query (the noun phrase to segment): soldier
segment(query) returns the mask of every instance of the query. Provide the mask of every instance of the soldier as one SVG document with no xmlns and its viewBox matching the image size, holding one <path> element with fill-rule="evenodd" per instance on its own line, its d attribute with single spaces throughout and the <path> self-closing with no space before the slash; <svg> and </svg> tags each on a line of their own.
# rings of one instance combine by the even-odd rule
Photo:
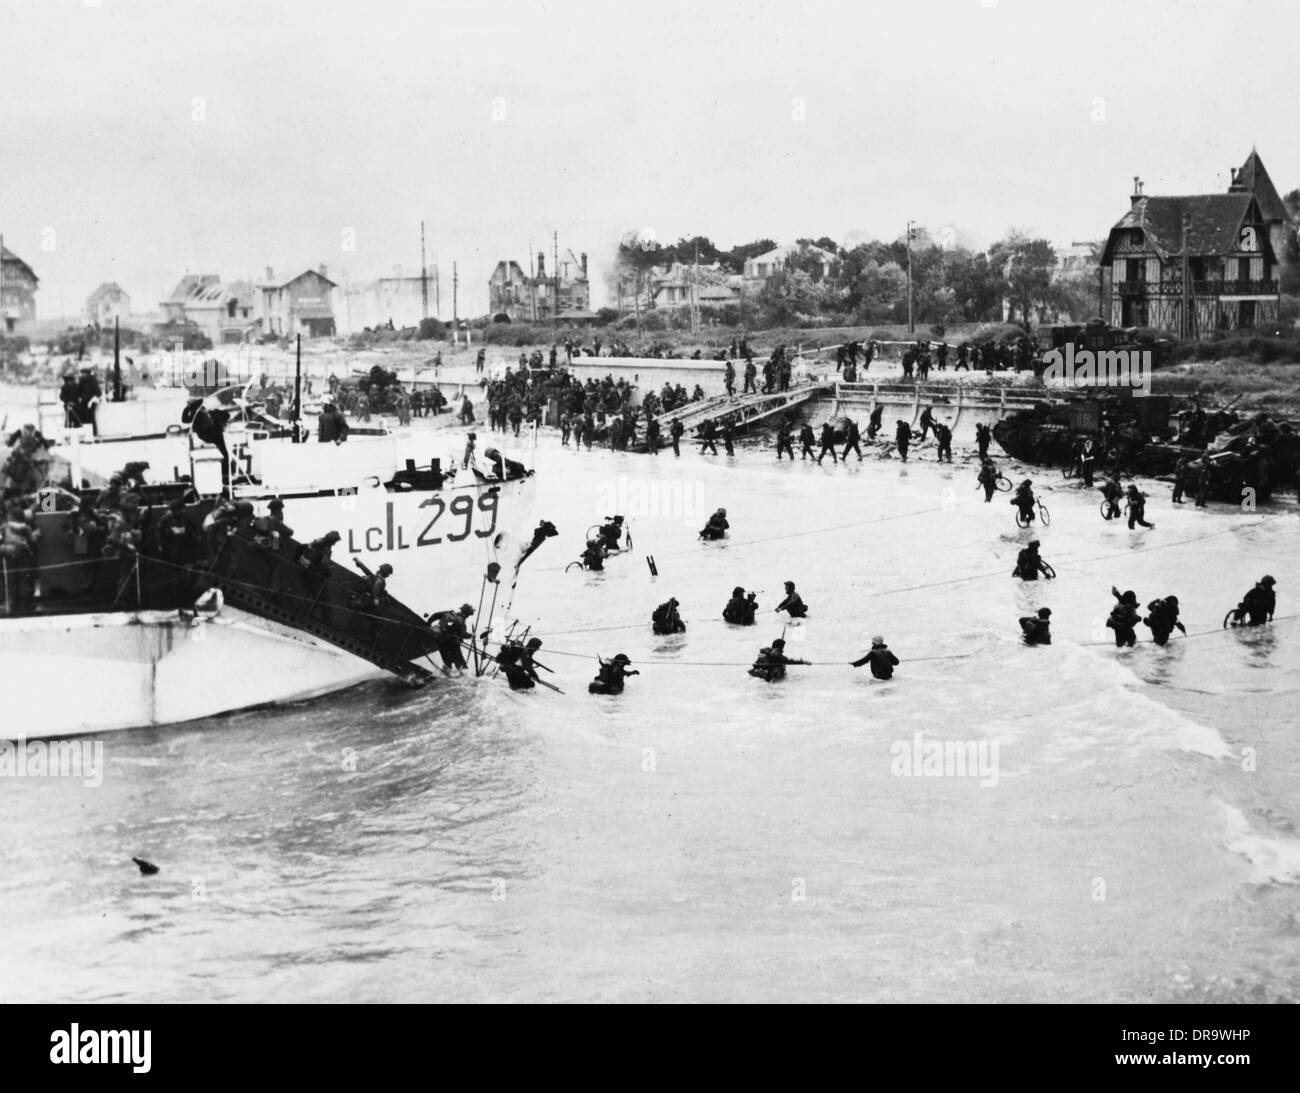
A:
<svg viewBox="0 0 1300 1093">
<path fill-rule="evenodd" d="M 609 662 L 598 657 L 600 668 L 596 679 L 589 684 L 589 693 L 594 694 L 614 695 L 623 693 L 626 676 L 640 675 L 638 671 L 630 668 L 630 660 L 624 653 L 619 653 Z"/>
<path fill-rule="evenodd" d="M 652 614 L 652 632 L 657 635 L 667 635 L 684 632 L 686 627 L 678 611 L 679 601 L 675 598 L 671 598 L 656 608 Z"/>
<path fill-rule="evenodd" d="M 756 384 L 757 370 L 752 358 L 747 360 L 744 375 L 744 380 L 743 393 L 757 393 Z"/>
<path fill-rule="evenodd" d="M 754 625 L 756 621 L 757 604 L 756 599 L 756 593 L 752 592 L 747 593 L 743 587 L 738 586 L 733 589 L 732 597 L 724 607 L 723 612 L 724 621 L 736 625 Z"/>
<path fill-rule="evenodd" d="M 1156 526 L 1145 520 L 1145 511 L 1146 495 L 1139 490 L 1135 484 L 1130 484 L 1127 490 L 1126 498 L 1129 511 L 1128 529 L 1133 530 L 1137 524 L 1147 529 Z"/>
<path fill-rule="evenodd" d="M 680 457 L 680 450 L 679 443 L 681 438 L 684 434 L 684 427 L 680 419 L 674 419 L 670 426 L 670 437 L 674 455 Z"/>
<path fill-rule="evenodd" d="M 724 383 L 727 395 L 730 397 L 734 396 L 735 370 L 734 365 L 730 359 L 726 361 L 724 373 Z"/>
<path fill-rule="evenodd" d="M 867 433 L 867 440 L 874 441 L 882 425 L 883 409 L 883 404 L 877 404 L 873 410 L 869 418 Z"/>
<path fill-rule="evenodd" d="M 786 667 L 790 665 L 804 665 L 809 664 L 806 660 L 790 658 L 784 654 L 785 640 L 779 637 L 768 647 L 763 647 L 753 665 L 748 671 L 749 674 L 766 682 L 775 682 L 786 678 Z"/>
<path fill-rule="evenodd" d="M 782 456 L 783 451 L 788 453 L 792 462 L 794 461 L 794 456 L 792 446 L 792 435 L 789 423 L 783 420 L 778 426 L 777 437 L 777 449 L 778 461 L 780 461 Z"/>
<path fill-rule="evenodd" d="M 814 448 L 816 441 L 815 435 L 810 424 L 806 423 L 801 428 L 799 437 L 801 442 L 801 461 L 810 458 L 816 459 Z"/>
<path fill-rule="evenodd" d="M 1049 608 L 1043 607 L 1038 610 L 1035 616 L 1022 617 L 1019 619 L 1023 640 L 1026 645 L 1042 645 L 1051 644 L 1050 623 L 1051 612 Z"/>
<path fill-rule="evenodd" d="M 846 442 L 841 458 L 846 461 L 850 451 L 855 451 L 860 462 L 863 458 L 860 446 L 860 432 L 857 423 L 851 418 L 846 421 Z"/>
<path fill-rule="evenodd" d="M 1133 646 L 1136 642 L 1135 628 L 1140 618 L 1137 608 L 1138 601 L 1135 593 L 1130 590 L 1122 594 L 1112 585 L 1112 593 L 1117 602 L 1106 621 L 1106 626 L 1113 630 L 1116 647 Z"/>
<path fill-rule="evenodd" d="M 977 478 L 978 483 L 984 488 L 986 504 L 991 502 L 995 490 L 998 473 L 996 467 L 986 456 L 982 462 Z"/>
<path fill-rule="evenodd" d="M 724 445 L 725 454 L 729 456 L 734 456 L 735 452 L 734 448 L 735 428 L 733 423 L 729 418 L 724 421 L 721 434 Z"/>
<path fill-rule="evenodd" d="M 445 610 L 428 616 L 427 621 L 434 632 L 436 645 L 445 668 L 467 669 L 467 664 L 463 655 L 463 644 L 469 637 L 467 621 L 475 612 L 471 604 L 462 604 L 458 610 Z"/>
<path fill-rule="evenodd" d="M 906 463 L 907 459 L 908 448 L 912 437 L 910 424 L 900 419 L 896 423 L 896 445 L 902 460 Z"/>
<path fill-rule="evenodd" d="M 868 665 L 874 678 L 884 680 L 892 678 L 894 667 L 900 663 L 899 659 L 887 646 L 882 636 L 876 635 L 872 640 L 871 649 L 862 657 L 850 664 L 854 667 Z"/>
<path fill-rule="evenodd" d="M 802 619 L 807 617 L 809 611 L 796 590 L 794 582 L 787 580 L 784 584 L 786 596 L 774 610 L 778 612 L 786 610 L 791 619 Z"/>
<path fill-rule="evenodd" d="M 820 451 L 817 457 L 817 464 L 821 464 L 825 454 L 830 453 L 834 465 L 838 462 L 834 444 L 834 429 L 830 422 L 825 422 L 822 427 L 820 439 Z"/>
<path fill-rule="evenodd" d="M 951 448 L 952 438 L 951 430 L 945 423 L 937 422 L 932 425 L 937 444 L 937 460 L 952 463 L 952 452 Z"/>
</svg>

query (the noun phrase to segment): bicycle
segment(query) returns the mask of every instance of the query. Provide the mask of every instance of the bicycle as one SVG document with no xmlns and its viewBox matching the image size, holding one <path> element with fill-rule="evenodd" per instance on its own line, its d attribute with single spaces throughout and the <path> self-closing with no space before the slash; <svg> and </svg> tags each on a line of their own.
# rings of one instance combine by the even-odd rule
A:
<svg viewBox="0 0 1300 1093">
<path fill-rule="evenodd" d="M 1050 513 L 1040 500 L 1036 500 L 1036 503 L 1038 516 L 1044 527 L 1050 526 Z M 1032 522 L 1032 517 L 1027 518 L 1019 508 L 1017 508 L 1015 517 L 1017 525 L 1022 528 L 1028 528 Z"/>
</svg>

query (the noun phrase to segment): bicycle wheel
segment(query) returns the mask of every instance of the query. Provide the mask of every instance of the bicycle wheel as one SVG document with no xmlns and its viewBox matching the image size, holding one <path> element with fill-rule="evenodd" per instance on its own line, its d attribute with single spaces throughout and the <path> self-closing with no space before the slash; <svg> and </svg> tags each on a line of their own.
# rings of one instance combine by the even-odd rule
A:
<svg viewBox="0 0 1300 1093">
<path fill-rule="evenodd" d="M 1066 481 L 1077 477 L 1077 472 L 1075 466 L 1067 466 L 1062 469 L 1062 476 Z"/>
<path fill-rule="evenodd" d="M 1103 500 L 1100 504 L 1099 510 L 1103 518 L 1107 521 L 1111 520 L 1113 518 L 1110 514 L 1110 507 L 1108 502 Z"/>
<path fill-rule="evenodd" d="M 999 492 L 1010 492 L 1012 488 L 1012 482 L 1004 475 L 998 474 L 995 483 L 995 489 Z"/>
<path fill-rule="evenodd" d="M 1235 609 L 1230 609 L 1224 617 L 1222 625 L 1224 629 L 1232 628 L 1234 624 Z"/>
<path fill-rule="evenodd" d="M 1042 568 L 1044 575 L 1049 579 L 1056 579 L 1056 572 L 1050 564 L 1044 562 Z"/>
<path fill-rule="evenodd" d="M 1022 528 L 1027 528 L 1030 526 L 1031 520 L 1024 515 L 1020 510 L 1016 510 L 1015 519 L 1018 526 Z"/>
<path fill-rule="evenodd" d="M 566 573 L 570 570 L 575 566 L 579 567 L 581 569 L 585 568 L 583 561 L 575 561 L 568 564 L 565 568 Z"/>
<path fill-rule="evenodd" d="M 1038 513 L 1044 527 L 1050 526 L 1050 513 L 1046 506 L 1040 502 L 1038 506 Z"/>
</svg>

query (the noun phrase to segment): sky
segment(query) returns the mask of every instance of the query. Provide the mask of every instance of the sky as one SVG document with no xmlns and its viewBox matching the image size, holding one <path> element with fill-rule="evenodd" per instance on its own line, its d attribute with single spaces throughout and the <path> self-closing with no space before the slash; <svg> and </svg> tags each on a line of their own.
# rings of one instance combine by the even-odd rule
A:
<svg viewBox="0 0 1300 1093">
<path fill-rule="evenodd" d="M 725 0 L 628 4 L 605 0 L 261 1 L 0 0 L 0 60 L 7 90 L 0 108 L 0 233 L 39 275 L 38 317 L 75 316 L 96 284 L 115 280 L 131 294 L 134 311 L 152 311 L 185 271 L 251 279 L 324 265 L 337 283 L 419 271 L 421 220 L 440 275 L 443 318 L 450 317 L 453 261 L 458 269 L 460 315 L 483 314 L 494 263 L 551 247 L 589 252 L 595 307 L 605 301 L 604 273 L 623 234 L 648 229 L 663 243 L 701 233 L 725 248 L 759 238 L 895 239 L 913 219 L 941 238 L 985 247 L 1013 227 L 1062 243 L 1101 238 L 1125 210 L 1136 174 L 1149 194 L 1218 192 L 1255 145 L 1281 193 L 1300 186 L 1300 67 L 1292 61 L 1300 24 L 1296 0 L 896 0 L 892 2 Z"/>
</svg>

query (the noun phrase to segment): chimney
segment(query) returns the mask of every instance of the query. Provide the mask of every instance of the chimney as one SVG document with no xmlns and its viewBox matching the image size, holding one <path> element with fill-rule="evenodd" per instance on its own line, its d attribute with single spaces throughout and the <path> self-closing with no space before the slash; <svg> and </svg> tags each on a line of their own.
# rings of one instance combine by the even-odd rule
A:
<svg viewBox="0 0 1300 1093">
<path fill-rule="evenodd" d="M 1131 207 L 1136 205 L 1142 199 L 1143 195 L 1142 191 L 1143 185 L 1142 181 L 1139 176 L 1133 176 L 1134 186 L 1134 191 L 1131 197 Z"/>
<path fill-rule="evenodd" d="M 1235 184 L 1237 181 L 1238 168 L 1232 167 L 1230 170 L 1230 181 Z"/>
<path fill-rule="evenodd" d="M 545 256 L 543 251 L 539 251 L 538 255 L 537 274 L 538 278 L 545 278 L 545 269 L 544 264 Z"/>
<path fill-rule="evenodd" d="M 582 252 L 580 256 L 582 275 L 584 279 L 587 277 L 588 271 L 588 256 L 586 252 Z"/>
<path fill-rule="evenodd" d="M 265 280 L 269 283 L 273 282 L 274 278 L 274 270 L 270 265 L 265 268 Z"/>
<path fill-rule="evenodd" d="M 320 263 L 318 267 L 318 273 L 323 277 L 328 277 L 327 268 L 325 263 Z"/>
</svg>

